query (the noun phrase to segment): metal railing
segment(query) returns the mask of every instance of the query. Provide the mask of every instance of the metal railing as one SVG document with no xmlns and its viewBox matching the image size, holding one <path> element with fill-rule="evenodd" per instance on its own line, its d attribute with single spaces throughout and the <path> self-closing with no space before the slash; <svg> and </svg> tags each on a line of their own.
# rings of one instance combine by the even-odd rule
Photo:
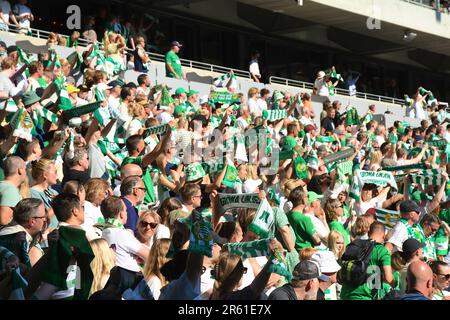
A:
<svg viewBox="0 0 450 320">
<path fill-rule="evenodd" d="M 439 0 L 435 1 L 436 5 L 436 7 L 434 7 L 430 4 L 433 2 L 430 0 L 402 0 L 402 1 L 410 3 L 414 5 L 415 5 L 430 9 L 440 11 L 442 7 L 440 6 L 440 2 Z"/>
<path fill-rule="evenodd" d="M 218 73 L 226 73 L 233 70 L 236 76 L 239 77 L 250 79 L 250 72 L 211 64 L 187 59 L 180 59 L 182 66 Z M 271 76 L 269 79 L 269 84 L 276 84 L 300 88 L 304 89 L 313 90 L 314 84 L 312 83 L 279 77 Z M 395 98 L 372 94 L 357 92 L 355 97 L 362 98 L 368 100 L 376 101 L 401 105 L 405 105 L 405 100 Z M 46 40 L 51 32 L 48 31 L 31 28 L 31 36 L 37 38 Z M 161 62 L 165 62 L 165 56 L 161 54 L 148 52 L 147 53 L 152 60 Z M 82 47 L 87 47 L 92 43 L 87 40 L 80 37 L 78 44 Z M 349 90 L 337 88 L 336 92 L 341 95 L 350 96 Z M 10 26 L 10 30 L 8 32 L 19 34 L 21 30 L 15 26 Z M 410 2 L 417 2 L 413 0 L 403 0 Z M 68 37 L 67 35 L 60 35 Z"/>
<path fill-rule="evenodd" d="M 313 83 L 298 81 L 285 78 L 271 76 L 269 79 L 269 84 L 278 84 L 306 89 L 312 90 L 314 87 Z M 372 94 L 357 92 L 355 97 L 360 98 L 367 100 L 389 103 L 400 105 L 405 105 L 405 100 L 401 99 Z M 344 89 L 336 88 L 336 93 L 340 95 L 350 96 L 349 90 Z"/>
</svg>

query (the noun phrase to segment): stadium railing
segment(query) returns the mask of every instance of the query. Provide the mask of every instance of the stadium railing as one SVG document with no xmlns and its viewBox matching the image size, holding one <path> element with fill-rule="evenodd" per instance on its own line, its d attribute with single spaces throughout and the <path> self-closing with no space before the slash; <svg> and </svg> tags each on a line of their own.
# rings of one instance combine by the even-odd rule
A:
<svg viewBox="0 0 450 320">
<path fill-rule="evenodd" d="M 241 78 L 241 81 L 246 81 L 259 88 L 262 84 L 256 83 L 251 80 L 250 73 L 247 71 L 226 67 L 211 64 L 187 59 L 180 59 L 182 66 L 188 67 L 195 70 L 196 69 L 206 71 L 217 74 L 229 73 L 232 69 L 237 77 Z M 293 88 L 300 88 L 308 90 L 312 90 L 314 85 L 312 83 L 279 77 L 271 76 L 267 85 L 282 85 Z M 397 105 L 401 106 L 405 106 L 405 100 L 373 94 L 357 92 L 355 97 L 371 101 L 375 101 Z M 31 28 L 31 37 L 42 39 L 46 40 L 51 32 L 39 29 Z M 155 61 L 161 62 L 165 62 L 165 56 L 161 54 L 155 53 L 147 52 L 150 58 Z M 336 93 L 342 96 L 352 97 L 348 90 L 337 88 Z M 79 43 L 79 47 L 87 47 L 90 43 L 88 40 L 80 38 Z M 20 34 L 19 29 L 14 26 L 10 26 L 10 33 Z M 68 37 L 67 35 L 59 34 L 64 37 Z M 413 0 L 403 0 L 413 2 Z"/>
</svg>

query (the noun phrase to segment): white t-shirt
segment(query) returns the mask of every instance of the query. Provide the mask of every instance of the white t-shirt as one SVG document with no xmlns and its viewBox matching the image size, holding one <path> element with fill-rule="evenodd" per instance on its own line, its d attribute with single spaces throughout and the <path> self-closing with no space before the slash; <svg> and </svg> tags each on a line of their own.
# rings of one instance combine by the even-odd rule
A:
<svg viewBox="0 0 450 320">
<path fill-rule="evenodd" d="M 422 102 L 417 102 L 414 104 L 415 116 L 416 118 L 422 120 L 427 118 L 425 112 L 423 108 Z"/>
<path fill-rule="evenodd" d="M 212 268 L 207 268 L 209 269 L 206 269 L 205 273 L 202 274 L 201 279 L 201 293 L 203 294 L 209 290 L 213 289 L 214 284 L 215 280 L 212 278 L 211 273 Z"/>
<path fill-rule="evenodd" d="M 448 142 L 450 143 L 450 133 L 447 131 L 445 131 L 444 135 L 444 139 Z"/>
<path fill-rule="evenodd" d="M 85 209 L 84 210 L 84 222 L 81 226 L 86 233 L 86 237 L 87 237 L 89 241 L 96 239 L 101 238 L 101 231 L 97 228 L 94 227 L 94 223 L 95 225 L 101 217 L 103 220 L 103 216 L 99 207 L 95 207 L 92 203 L 86 200 L 84 204 Z"/>
<path fill-rule="evenodd" d="M 260 72 L 259 65 L 257 61 L 255 60 L 251 61 L 250 64 L 249 69 L 250 73 L 251 73 L 259 77 L 261 77 Z"/>
<path fill-rule="evenodd" d="M 170 229 L 166 226 L 162 224 L 159 224 L 153 237 L 150 239 L 149 244 L 150 249 L 153 245 L 154 241 L 158 240 L 159 239 L 170 239 Z"/>
<path fill-rule="evenodd" d="M 150 277 L 150 278 L 147 282 L 147 284 L 155 300 L 158 300 L 160 295 L 160 292 L 162 284 L 160 280 L 157 276 L 154 275 Z"/>
<path fill-rule="evenodd" d="M 319 238 L 324 239 L 322 238 L 327 238 L 329 234 L 329 230 L 327 230 L 322 221 L 313 214 L 311 213 L 305 213 L 305 216 L 308 216 L 311 220 L 314 226 L 316 232 L 319 237 Z"/>
<path fill-rule="evenodd" d="M 393 244 L 394 246 L 393 252 L 399 251 L 402 252 L 402 248 L 403 242 L 407 240 L 408 238 L 408 232 L 406 227 L 402 222 L 398 222 L 394 227 L 391 232 L 391 236 L 387 242 Z"/>
<path fill-rule="evenodd" d="M 373 198 L 367 202 L 359 201 L 355 203 L 354 209 L 356 213 L 357 216 L 360 216 L 364 214 L 371 208 L 372 208 L 376 207 L 378 202 L 377 198 Z"/>
<path fill-rule="evenodd" d="M 264 100 L 260 98 L 257 101 L 260 110 L 263 111 L 268 109 L 267 102 Z"/>
<path fill-rule="evenodd" d="M 138 119 L 133 119 L 129 124 L 129 125 L 126 131 L 126 138 L 128 138 L 133 135 L 135 135 L 139 133 L 139 130 L 143 128 L 142 122 Z"/>
<path fill-rule="evenodd" d="M 163 112 L 159 114 L 157 118 L 159 121 L 161 125 L 165 125 L 174 120 L 173 116 L 170 114 L 166 112 Z"/>
<path fill-rule="evenodd" d="M 110 246 L 115 250 L 116 256 L 116 266 L 120 267 L 133 272 L 140 272 L 141 270 L 135 258 L 143 245 L 128 231 L 124 229 L 118 228 L 106 228 L 102 234 L 102 238 L 106 240 Z"/>
<path fill-rule="evenodd" d="M 258 116 L 262 115 L 261 111 L 260 106 L 257 101 L 256 101 L 253 99 L 249 99 L 248 102 L 248 106 L 249 110 L 252 115 Z"/>
<path fill-rule="evenodd" d="M 315 86 L 318 90 L 318 95 L 321 96 L 328 96 L 329 94 L 329 92 L 328 87 L 326 83 L 323 79 L 319 79 L 315 81 Z"/>
</svg>

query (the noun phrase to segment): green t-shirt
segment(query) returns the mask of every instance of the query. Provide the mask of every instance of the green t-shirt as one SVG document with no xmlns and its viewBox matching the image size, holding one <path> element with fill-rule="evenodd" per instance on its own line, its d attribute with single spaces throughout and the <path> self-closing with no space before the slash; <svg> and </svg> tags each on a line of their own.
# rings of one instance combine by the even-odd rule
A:
<svg viewBox="0 0 450 320">
<path fill-rule="evenodd" d="M 295 148 L 297 144 L 297 142 L 295 138 L 288 136 L 284 139 L 284 140 L 282 148 L 282 151 L 289 151 Z"/>
<path fill-rule="evenodd" d="M 346 247 L 350 242 L 350 236 L 349 231 L 345 229 L 342 223 L 336 220 L 335 220 L 329 223 L 330 232 L 331 231 L 336 231 L 342 234 L 344 238 L 345 243 Z"/>
<path fill-rule="evenodd" d="M 19 201 L 21 201 L 22 198 L 19 192 L 19 189 L 8 181 L 1 181 L 0 184 L 0 206 L 7 207 L 15 207 Z"/>
<path fill-rule="evenodd" d="M 291 211 L 287 216 L 288 220 L 294 231 L 295 235 L 295 250 L 299 251 L 304 248 L 311 248 L 315 245 L 312 237 L 315 233 L 315 229 L 311 219 L 302 213 L 297 211 Z"/>
<path fill-rule="evenodd" d="M 385 266 L 391 266 L 391 256 L 389 252 L 384 245 L 377 243 L 374 247 L 370 258 L 367 270 L 369 277 L 377 272 L 376 268 L 370 268 L 377 265 L 381 270 Z M 351 287 L 343 283 L 340 296 L 341 300 L 373 300 L 372 288 L 371 290 L 366 282 L 365 283 L 355 288 Z"/>
<path fill-rule="evenodd" d="M 166 64 L 170 64 L 174 70 L 176 74 L 180 79 L 182 76 L 181 62 L 178 56 L 174 52 L 170 51 L 166 54 L 165 60 Z M 166 65 L 166 75 L 167 77 L 176 78 L 175 74 L 172 73 Z"/>
</svg>

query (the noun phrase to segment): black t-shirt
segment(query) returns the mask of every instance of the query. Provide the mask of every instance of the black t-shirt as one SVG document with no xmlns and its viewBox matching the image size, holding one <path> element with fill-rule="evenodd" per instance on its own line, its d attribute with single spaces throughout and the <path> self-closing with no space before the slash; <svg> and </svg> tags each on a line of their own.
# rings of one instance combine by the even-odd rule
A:
<svg viewBox="0 0 450 320">
<path fill-rule="evenodd" d="M 248 286 L 243 289 L 226 294 L 221 297 L 222 300 L 238 300 L 242 301 L 261 300 L 265 300 L 265 295 L 261 294 L 260 296 L 256 295 L 254 291 L 252 290 L 250 286 Z"/>
<path fill-rule="evenodd" d="M 321 127 L 325 129 L 326 132 L 334 132 L 335 128 L 335 126 L 334 119 L 327 117 L 322 120 Z"/>
<path fill-rule="evenodd" d="M 74 180 L 77 181 L 82 182 L 80 183 L 85 184 L 90 178 L 89 172 L 88 170 L 84 171 L 80 171 L 69 169 L 67 169 L 64 173 L 64 177 L 62 183 L 63 186 L 66 182 Z"/>
<path fill-rule="evenodd" d="M 317 297 L 316 300 L 325 300 L 325 295 L 321 288 L 320 287 L 317 293 Z"/>
<path fill-rule="evenodd" d="M 288 283 L 281 287 L 274 290 L 270 295 L 268 299 L 269 300 L 298 300 L 296 294 L 292 285 Z"/>
</svg>

